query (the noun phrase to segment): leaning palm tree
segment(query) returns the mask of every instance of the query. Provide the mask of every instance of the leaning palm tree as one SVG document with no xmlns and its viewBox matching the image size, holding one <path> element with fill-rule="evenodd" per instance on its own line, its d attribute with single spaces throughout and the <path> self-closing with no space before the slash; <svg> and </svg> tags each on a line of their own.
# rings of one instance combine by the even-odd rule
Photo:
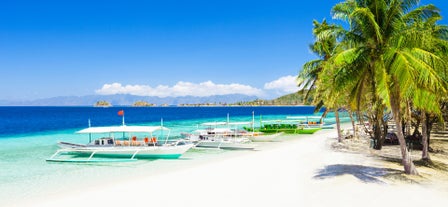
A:
<svg viewBox="0 0 448 207">
<path fill-rule="evenodd" d="M 334 53 L 338 43 L 337 42 L 336 36 L 334 36 L 334 31 L 338 28 L 334 25 L 328 24 L 325 19 L 320 23 L 316 20 L 313 21 L 314 28 L 313 29 L 313 34 L 315 38 L 315 42 L 309 47 L 311 51 L 318 56 L 318 59 L 313 60 L 308 62 L 303 65 L 303 68 L 298 77 L 298 83 L 302 88 L 301 92 L 306 92 L 304 100 L 306 100 L 313 91 L 316 85 L 316 81 L 319 80 L 319 74 L 323 69 L 325 62 L 329 60 Z"/>
<path fill-rule="evenodd" d="M 347 34 L 342 40 L 343 44 L 348 46 L 346 50 L 340 52 L 334 56 L 334 61 L 337 66 L 338 70 L 335 74 L 335 85 L 339 87 L 351 87 L 355 89 L 361 85 L 356 80 L 366 75 L 359 71 L 365 71 L 369 74 L 373 97 L 377 97 L 377 104 L 381 103 L 388 107 L 392 112 L 396 126 L 404 168 L 407 174 L 418 174 L 407 149 L 402 128 L 403 114 L 408 104 L 412 99 L 414 91 L 422 89 L 428 94 L 447 93 L 442 79 L 437 73 L 438 68 L 443 67 L 443 60 L 435 54 L 425 49 L 427 44 L 433 44 L 435 39 L 427 39 L 409 26 L 417 19 L 426 19 L 438 14 L 439 10 L 434 5 L 418 6 L 419 0 L 347 0 L 333 7 L 333 16 L 348 23 L 349 27 Z"/>
<path fill-rule="evenodd" d="M 316 106 L 316 110 L 318 110 L 325 104 L 327 110 L 330 108 L 334 109 L 337 127 L 338 141 L 342 141 L 341 129 L 338 111 L 338 107 L 333 99 L 329 98 L 334 96 L 332 96 L 327 92 L 320 90 L 316 90 L 317 83 L 329 83 L 325 81 L 319 81 L 322 77 L 321 74 L 324 68 L 329 65 L 328 62 L 334 53 L 335 54 L 338 47 L 337 36 L 339 35 L 338 31 L 343 31 L 342 28 L 332 24 L 328 24 L 325 19 L 320 23 L 314 19 L 313 23 L 314 27 L 313 30 L 313 34 L 315 38 L 315 42 L 309 48 L 320 58 L 305 63 L 302 70 L 299 74 L 298 79 L 298 85 L 303 88 L 298 92 L 306 92 L 304 100 L 308 100 L 310 93 L 314 93 L 313 102 Z M 322 86 L 319 88 L 327 88 Z"/>
</svg>

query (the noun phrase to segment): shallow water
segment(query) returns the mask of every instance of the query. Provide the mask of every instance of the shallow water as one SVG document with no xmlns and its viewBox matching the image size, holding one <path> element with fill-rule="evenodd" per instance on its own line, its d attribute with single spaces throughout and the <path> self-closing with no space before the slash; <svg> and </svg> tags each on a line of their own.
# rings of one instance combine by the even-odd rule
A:
<svg viewBox="0 0 448 207">
<path fill-rule="evenodd" d="M 54 194 L 72 189 L 80 189 L 93 186 L 97 184 L 126 179 L 130 177 L 151 176 L 209 161 L 225 156 L 239 155 L 237 151 L 211 150 L 204 150 L 192 149 L 185 153 L 179 160 L 140 160 L 135 162 L 113 163 L 86 163 L 82 164 L 66 163 L 50 163 L 45 161 L 58 149 L 56 141 L 64 141 L 85 143 L 89 140 L 85 135 L 75 134 L 87 121 L 81 121 L 81 117 L 98 117 L 105 114 L 112 113 L 113 114 L 101 119 L 100 123 L 120 125 L 122 119 L 115 114 L 120 108 L 108 108 L 107 113 L 103 110 L 90 107 L 38 107 L 34 108 L 10 107 L 0 107 L 1 117 L 6 120 L 11 110 L 19 114 L 21 108 L 26 111 L 27 116 L 22 115 L 0 124 L 0 206 L 8 205 L 23 199 L 29 199 L 45 195 Z M 289 115 L 306 115 L 310 108 L 301 111 L 300 107 L 273 107 L 261 108 L 253 107 L 249 108 L 241 107 L 218 107 L 214 109 L 222 115 L 217 117 L 213 112 L 213 106 L 202 109 L 197 107 L 182 109 L 172 109 L 164 111 L 163 117 L 171 117 L 168 119 L 164 118 L 163 125 L 171 129 L 171 137 L 179 137 L 180 133 L 192 131 L 202 122 L 219 121 L 226 121 L 228 113 L 231 121 L 252 121 L 252 110 L 258 119 L 260 114 L 256 111 L 263 111 L 263 120 L 274 119 L 283 119 Z M 130 113 L 126 113 L 126 118 L 132 114 L 139 118 L 130 119 L 128 125 L 133 119 L 135 124 L 144 125 L 158 125 L 161 114 L 157 114 L 155 118 L 148 115 L 145 110 L 139 109 Z M 64 114 L 67 120 L 60 122 L 54 120 L 62 120 L 53 113 Z M 22 120 L 27 127 L 20 126 Z M 11 133 L 15 127 L 18 133 Z M 124 109 L 129 112 L 135 109 Z M 91 118 L 92 122 L 99 123 L 96 121 Z M 47 122 L 51 127 L 45 126 Z M 74 122 L 74 127 L 69 123 Z"/>
</svg>

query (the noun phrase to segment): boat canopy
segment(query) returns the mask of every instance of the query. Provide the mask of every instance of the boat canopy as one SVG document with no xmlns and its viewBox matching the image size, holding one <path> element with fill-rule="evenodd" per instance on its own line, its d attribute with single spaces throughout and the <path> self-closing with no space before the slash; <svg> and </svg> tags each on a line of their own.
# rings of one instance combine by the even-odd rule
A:
<svg viewBox="0 0 448 207">
<path fill-rule="evenodd" d="M 248 125 L 252 124 L 252 122 L 229 122 L 228 125 Z"/>
<path fill-rule="evenodd" d="M 320 119 L 323 117 L 319 116 L 287 116 L 286 119 Z"/>
<path fill-rule="evenodd" d="M 232 131 L 231 129 L 227 128 L 217 128 L 213 129 L 209 132 L 216 133 L 231 133 Z"/>
<path fill-rule="evenodd" d="M 205 122 L 207 123 L 203 123 L 200 125 L 209 126 L 214 126 L 225 125 L 229 124 L 226 122 Z"/>
<path fill-rule="evenodd" d="M 168 131 L 169 129 L 165 127 L 159 126 L 129 126 L 123 125 L 121 126 L 101 127 L 91 127 L 75 132 L 78 133 L 82 134 L 97 133 L 107 133 L 126 132 L 133 132 L 137 133 L 139 132 L 144 133 L 146 132 L 151 133 L 155 131 L 161 130 L 165 130 Z"/>
<path fill-rule="evenodd" d="M 262 123 L 277 123 L 286 122 L 290 122 L 293 120 L 263 120 Z"/>
</svg>

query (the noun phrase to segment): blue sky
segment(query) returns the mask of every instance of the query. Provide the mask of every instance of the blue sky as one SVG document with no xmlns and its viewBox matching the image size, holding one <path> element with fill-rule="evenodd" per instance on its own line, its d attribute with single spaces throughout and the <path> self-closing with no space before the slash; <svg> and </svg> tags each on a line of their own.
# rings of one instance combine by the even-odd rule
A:
<svg viewBox="0 0 448 207">
<path fill-rule="evenodd" d="M 26 100 L 59 96 L 73 96 L 122 93 L 141 95 L 171 96 L 224 94 L 237 92 L 269 98 L 289 93 L 294 87 L 293 80 L 305 62 L 315 58 L 309 51 L 308 46 L 313 40 L 311 32 L 313 20 L 331 19 L 330 8 L 341 0 L 292 1 L 292 0 L 251 1 L 222 0 L 210 1 L 151 0 L 143 1 L 129 0 L 125 1 L 105 0 L 67 0 L 41 1 L 3 0 L 0 3 L 0 65 L 1 71 L 0 92 L 0 100 Z M 444 0 L 421 1 L 421 4 L 433 3 L 440 8 L 444 17 L 448 11 L 448 3 Z M 448 21 L 444 19 L 442 23 L 446 25 Z"/>
</svg>

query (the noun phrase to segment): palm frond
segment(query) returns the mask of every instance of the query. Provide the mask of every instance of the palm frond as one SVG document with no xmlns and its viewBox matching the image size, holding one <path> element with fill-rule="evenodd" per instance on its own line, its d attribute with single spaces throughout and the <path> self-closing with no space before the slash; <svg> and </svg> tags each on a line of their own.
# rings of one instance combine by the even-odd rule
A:
<svg viewBox="0 0 448 207">
<path fill-rule="evenodd" d="M 375 15 L 367 8 L 357 8 L 350 16 L 350 18 L 355 20 L 361 31 L 363 31 L 368 34 L 372 34 L 373 38 L 374 36 L 376 40 L 376 42 L 381 43 L 383 42 L 383 38 L 381 34 L 381 29 L 377 22 L 376 23 Z"/>
</svg>

